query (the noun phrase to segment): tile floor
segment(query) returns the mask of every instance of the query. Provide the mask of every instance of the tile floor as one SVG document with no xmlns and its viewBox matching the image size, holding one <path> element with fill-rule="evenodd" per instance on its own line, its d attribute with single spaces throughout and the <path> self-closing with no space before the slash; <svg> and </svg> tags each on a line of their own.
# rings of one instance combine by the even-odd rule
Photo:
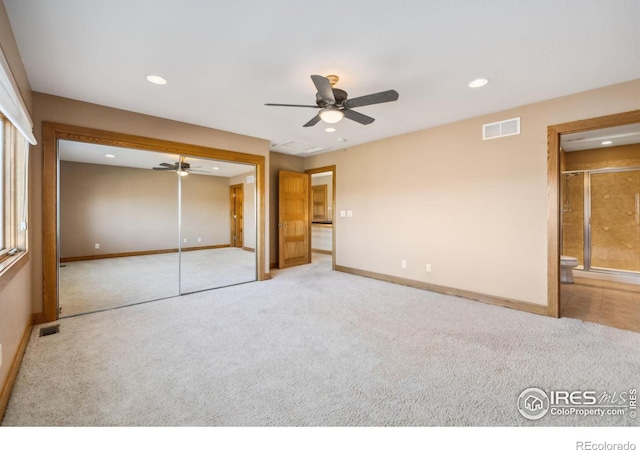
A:
<svg viewBox="0 0 640 450">
<path fill-rule="evenodd" d="M 608 281 L 575 277 L 575 284 L 561 284 L 561 316 L 575 318 L 587 321 L 594 322 L 613 327 L 640 332 L 640 285 L 633 285 Z"/>
</svg>

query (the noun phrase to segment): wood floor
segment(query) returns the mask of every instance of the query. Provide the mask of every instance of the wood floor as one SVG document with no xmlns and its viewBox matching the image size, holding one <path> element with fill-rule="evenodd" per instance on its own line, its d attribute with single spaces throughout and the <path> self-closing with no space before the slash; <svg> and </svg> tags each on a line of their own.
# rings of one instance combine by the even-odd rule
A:
<svg viewBox="0 0 640 450">
<path fill-rule="evenodd" d="M 574 318 L 597 323 L 617 328 L 640 332 L 640 285 L 633 285 L 614 282 L 575 277 L 575 284 L 561 284 L 561 316 Z"/>
</svg>

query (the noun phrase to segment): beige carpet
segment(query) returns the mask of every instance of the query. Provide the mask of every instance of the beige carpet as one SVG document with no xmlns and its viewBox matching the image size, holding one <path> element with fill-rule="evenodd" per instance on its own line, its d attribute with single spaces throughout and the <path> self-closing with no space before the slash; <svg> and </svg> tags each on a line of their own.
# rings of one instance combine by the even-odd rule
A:
<svg viewBox="0 0 640 450">
<path fill-rule="evenodd" d="M 516 409 L 516 399 L 525 388 L 620 391 L 640 387 L 640 334 L 571 319 L 554 319 L 331 271 L 328 257 L 313 255 L 318 263 L 276 271 L 272 281 L 251 283 L 61 320 L 60 333 L 40 338 L 34 329 L 2 425 L 19 426 L 122 426 L 126 425 L 193 426 L 279 425 L 296 426 L 617 426 L 638 425 L 638 420 L 625 417 L 546 416 L 536 422 L 523 418 Z"/>
<path fill-rule="evenodd" d="M 181 252 L 181 261 L 178 253 L 173 253 L 82 261 L 63 263 L 60 268 L 59 305 L 62 309 L 60 317 L 66 317 L 180 295 L 186 293 L 232 285 L 256 280 L 255 254 L 238 248 L 215 249 Z"/>
</svg>

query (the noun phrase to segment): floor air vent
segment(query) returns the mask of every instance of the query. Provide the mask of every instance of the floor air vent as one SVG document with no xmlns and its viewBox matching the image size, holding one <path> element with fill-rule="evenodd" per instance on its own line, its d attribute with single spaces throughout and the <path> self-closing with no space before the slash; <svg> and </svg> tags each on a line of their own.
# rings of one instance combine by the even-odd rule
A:
<svg viewBox="0 0 640 450">
<path fill-rule="evenodd" d="M 520 134 L 520 117 L 517 118 L 510 119 L 502 121 L 486 124 L 483 125 L 483 140 L 493 139 L 508 136 Z"/>
<path fill-rule="evenodd" d="M 61 325 L 57 324 L 52 326 L 42 327 L 39 331 L 39 336 L 42 337 L 58 333 L 59 331 L 60 326 Z"/>
</svg>

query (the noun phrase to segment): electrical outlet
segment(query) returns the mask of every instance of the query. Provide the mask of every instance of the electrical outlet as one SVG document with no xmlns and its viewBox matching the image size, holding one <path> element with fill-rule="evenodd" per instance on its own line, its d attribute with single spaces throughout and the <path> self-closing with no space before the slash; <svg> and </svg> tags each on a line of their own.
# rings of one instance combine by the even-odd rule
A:
<svg viewBox="0 0 640 450">
<path fill-rule="evenodd" d="M 430 274 L 431 270 L 431 264 L 426 264 L 426 272 L 429 272 Z"/>
<path fill-rule="evenodd" d="M 406 270 L 407 264 L 406 260 L 402 260 L 401 262 L 401 266 L 404 270 L 405 268 Z"/>
<path fill-rule="evenodd" d="M 184 243 L 187 243 L 187 238 L 184 238 Z"/>
<path fill-rule="evenodd" d="M 197 242 L 201 242 L 201 238 L 199 236 L 197 239 Z"/>
<path fill-rule="evenodd" d="M 99 243 L 95 243 L 95 249 L 100 249 L 100 244 Z"/>
</svg>

